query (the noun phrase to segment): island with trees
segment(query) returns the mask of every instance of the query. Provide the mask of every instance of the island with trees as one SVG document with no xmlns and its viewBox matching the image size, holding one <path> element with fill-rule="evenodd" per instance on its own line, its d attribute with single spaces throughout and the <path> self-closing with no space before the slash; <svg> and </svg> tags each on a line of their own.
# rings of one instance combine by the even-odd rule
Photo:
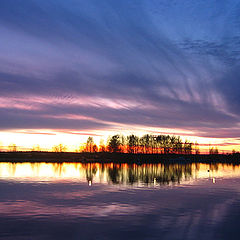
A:
<svg viewBox="0 0 240 240">
<path fill-rule="evenodd" d="M 204 154 L 200 154 L 199 143 L 193 143 L 187 140 L 183 141 L 180 136 L 170 135 L 153 135 L 147 134 L 141 137 L 133 134 L 126 136 L 117 134 L 108 138 L 106 146 L 101 140 L 98 146 L 95 144 L 92 137 L 88 137 L 87 142 L 74 152 L 67 151 L 67 147 L 65 145 L 61 144 L 53 146 L 52 151 L 42 151 L 39 146 L 35 147 L 30 151 L 18 151 L 16 144 L 9 147 L 8 151 L 0 151 L 0 161 L 23 162 L 104 162 L 120 162 L 135 163 L 139 164 L 149 162 L 233 162 L 238 162 L 240 159 L 240 153 L 234 150 L 230 153 L 226 154 L 219 154 L 218 147 L 209 147 L 209 152 Z"/>
</svg>

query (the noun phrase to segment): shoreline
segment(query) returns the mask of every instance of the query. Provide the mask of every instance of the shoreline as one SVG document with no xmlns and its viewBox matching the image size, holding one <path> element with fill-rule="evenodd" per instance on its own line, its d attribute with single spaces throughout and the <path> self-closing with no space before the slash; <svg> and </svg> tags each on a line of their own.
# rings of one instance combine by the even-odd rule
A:
<svg viewBox="0 0 240 240">
<path fill-rule="evenodd" d="M 0 162 L 21 163 L 29 162 L 32 163 L 36 162 L 57 163 L 71 162 L 78 163 L 134 163 L 138 164 L 151 163 L 201 163 L 231 163 L 240 164 L 240 154 L 227 154 L 229 155 L 221 154 L 198 154 L 200 155 L 192 154 L 142 154 L 120 153 L 99 152 L 93 153 L 85 153 L 63 152 L 59 153 L 51 152 L 0 152 Z"/>
</svg>

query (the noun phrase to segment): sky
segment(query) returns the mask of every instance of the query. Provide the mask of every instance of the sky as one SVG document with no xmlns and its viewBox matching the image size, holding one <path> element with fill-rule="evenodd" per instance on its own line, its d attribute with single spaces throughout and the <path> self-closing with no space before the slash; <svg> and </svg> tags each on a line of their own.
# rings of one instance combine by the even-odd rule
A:
<svg viewBox="0 0 240 240">
<path fill-rule="evenodd" d="M 3 146 L 14 143 L 20 146 L 30 147 L 35 144 L 39 144 L 44 148 L 49 148 L 53 145 L 61 142 L 74 148 L 91 134 L 98 141 L 114 133 L 135 134 L 141 135 L 145 133 L 181 135 L 204 144 L 215 144 L 230 149 L 235 148 L 240 150 L 240 80 L 240 4 L 238 0 L 171 0 L 123 0 L 119 1 L 113 0 L 47 0 L 0 0 L 0 141 Z"/>
</svg>

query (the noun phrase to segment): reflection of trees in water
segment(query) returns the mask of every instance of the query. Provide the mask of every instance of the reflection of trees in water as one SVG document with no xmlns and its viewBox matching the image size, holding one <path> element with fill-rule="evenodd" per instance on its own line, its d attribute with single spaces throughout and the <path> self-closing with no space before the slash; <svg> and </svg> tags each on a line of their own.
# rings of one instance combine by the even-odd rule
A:
<svg viewBox="0 0 240 240">
<path fill-rule="evenodd" d="M 31 169 L 33 173 L 34 171 L 34 174 L 38 175 L 39 174 L 40 164 L 42 163 L 30 163 Z"/>
<path fill-rule="evenodd" d="M 83 167 L 85 168 L 87 181 L 92 181 L 98 170 L 100 176 L 106 174 L 107 181 L 116 184 L 122 184 L 124 183 L 129 184 L 140 183 L 151 184 L 156 183 L 160 184 L 179 183 L 183 180 L 191 179 L 190 178 L 192 175 L 192 164 L 150 164 L 138 165 L 134 164 L 130 165 L 124 164 L 84 164 Z"/>
<path fill-rule="evenodd" d="M 130 167 L 126 169 L 127 173 L 125 178 L 125 182 L 132 184 L 138 182 L 146 183 L 147 184 L 151 184 L 155 182 L 161 184 L 167 184 L 176 182 L 180 182 L 184 176 L 185 179 L 191 177 L 192 173 L 192 171 L 191 164 L 185 165 L 177 164 L 171 165 L 156 164 L 158 165 L 152 164 L 148 164 L 146 165 L 140 166 L 134 165 L 128 166 Z M 119 170 L 121 171 L 121 167 Z"/>
<path fill-rule="evenodd" d="M 219 169 L 218 164 L 214 163 L 210 163 L 209 166 L 209 170 L 214 171 L 218 171 L 218 167 Z"/>
<path fill-rule="evenodd" d="M 55 163 L 53 163 L 54 172 L 59 176 L 61 176 L 63 171 L 63 164 Z"/>
<path fill-rule="evenodd" d="M 191 164 L 185 165 L 179 164 L 175 164 L 159 165 L 149 164 L 149 165 L 133 167 L 133 171 L 131 171 L 131 175 L 134 175 L 134 178 L 128 179 L 129 184 L 130 183 L 139 182 L 139 181 L 147 184 L 150 184 L 154 182 L 161 184 L 167 184 L 177 182 L 181 183 L 180 182 L 183 178 L 183 177 L 188 179 L 192 175 L 192 171 Z"/>
<path fill-rule="evenodd" d="M 16 163 L 12 163 L 10 166 L 10 171 L 12 176 L 14 176 L 16 172 L 16 166 L 17 164 Z"/>
<path fill-rule="evenodd" d="M 122 172 L 121 170 L 123 169 L 116 167 L 118 166 L 113 166 L 113 168 L 108 168 L 107 170 L 108 174 L 108 178 L 114 183 L 116 183 L 114 184 L 122 182 L 120 177 L 120 173 L 122 176 L 121 172 Z"/>
<path fill-rule="evenodd" d="M 86 177 L 87 181 L 92 181 L 93 179 L 93 178 L 97 172 L 97 166 L 94 164 L 90 164 L 92 163 L 86 165 Z"/>
<path fill-rule="evenodd" d="M 194 163 L 184 164 L 147 164 L 139 165 L 135 164 L 101 163 L 29 163 L 16 163 L 0 163 L 0 177 L 21 177 L 30 176 L 36 178 L 42 177 L 67 178 L 76 178 L 85 179 L 90 183 L 97 182 L 101 183 L 128 184 L 141 183 L 150 184 L 160 184 L 179 183 L 190 179 L 228 176 L 234 172 L 239 176 L 240 172 L 240 165 L 228 163 L 221 164 L 217 163 L 211 164 Z"/>
</svg>

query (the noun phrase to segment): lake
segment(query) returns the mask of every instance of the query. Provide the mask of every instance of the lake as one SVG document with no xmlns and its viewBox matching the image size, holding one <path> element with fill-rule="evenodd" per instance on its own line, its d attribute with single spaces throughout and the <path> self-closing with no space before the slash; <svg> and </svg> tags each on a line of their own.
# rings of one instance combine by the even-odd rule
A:
<svg viewBox="0 0 240 240">
<path fill-rule="evenodd" d="M 147 239 L 151 240 L 156 239 L 201 239 L 208 240 L 239 239 L 240 229 L 240 166 L 229 164 L 146 164 L 142 165 L 114 164 L 48 163 L 0 163 L 0 239 L 15 240 L 55 239 L 62 240 L 77 239 L 90 240 Z"/>
</svg>

